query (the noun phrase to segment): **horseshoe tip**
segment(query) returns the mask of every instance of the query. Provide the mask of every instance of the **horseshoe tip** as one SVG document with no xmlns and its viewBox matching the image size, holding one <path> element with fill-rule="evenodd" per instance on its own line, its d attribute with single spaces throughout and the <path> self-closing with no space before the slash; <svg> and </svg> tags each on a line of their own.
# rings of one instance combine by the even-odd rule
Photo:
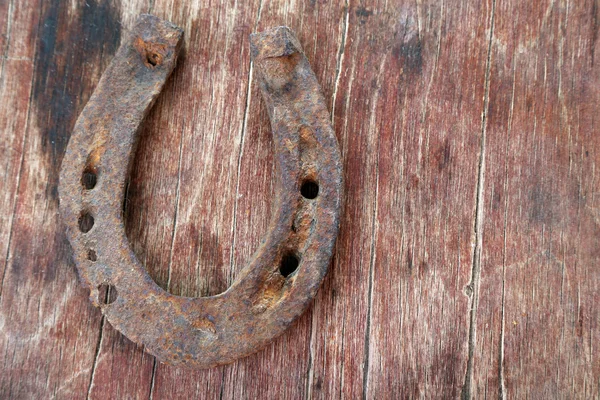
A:
<svg viewBox="0 0 600 400">
<path fill-rule="evenodd" d="M 166 64 L 169 70 L 174 67 L 177 61 L 177 57 L 182 46 L 183 38 L 183 29 L 168 21 L 149 14 L 142 14 L 137 17 L 133 29 L 129 32 L 133 46 L 140 56 L 143 63 L 147 68 L 152 69 L 162 64 Z"/>
<path fill-rule="evenodd" d="M 153 15 L 147 14 L 140 14 L 136 19 L 134 28 L 132 31 L 141 33 L 144 41 L 155 41 L 159 39 L 165 40 L 169 46 L 178 46 L 183 37 L 183 29 L 169 21 L 165 20 Z"/>
<path fill-rule="evenodd" d="M 265 31 L 251 34 L 249 38 L 251 47 L 251 56 L 254 61 L 258 61 L 264 59 L 291 55 L 295 53 L 303 53 L 302 47 L 293 31 L 288 26 L 278 26 Z"/>
</svg>

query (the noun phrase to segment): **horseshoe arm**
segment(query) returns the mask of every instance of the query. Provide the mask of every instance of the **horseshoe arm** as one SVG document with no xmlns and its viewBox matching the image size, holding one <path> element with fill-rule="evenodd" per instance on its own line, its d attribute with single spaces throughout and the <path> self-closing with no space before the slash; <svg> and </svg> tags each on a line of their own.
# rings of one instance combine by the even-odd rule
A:
<svg viewBox="0 0 600 400">
<path fill-rule="evenodd" d="M 122 211 L 125 181 L 133 158 L 139 127 L 175 66 L 183 35 L 182 29 L 150 15 L 141 15 L 131 33 L 126 36 L 78 120 L 71 137 L 63 162 L 59 184 L 60 208 L 81 280 L 90 289 L 90 299 L 103 313 L 112 325 L 134 342 L 141 344 L 161 361 L 171 364 L 202 368 L 228 363 L 259 350 L 284 331 L 308 306 L 326 273 L 337 233 L 342 182 L 339 149 L 319 85 L 296 38 L 288 28 L 281 27 L 251 36 L 251 53 L 262 94 L 268 109 L 272 127 L 277 173 L 274 213 L 267 233 L 260 246 L 229 289 L 218 296 L 193 298 L 172 295 L 158 286 L 135 256 L 125 234 Z M 114 299 L 110 304 L 100 300 L 102 285 L 109 285 Z"/>
</svg>

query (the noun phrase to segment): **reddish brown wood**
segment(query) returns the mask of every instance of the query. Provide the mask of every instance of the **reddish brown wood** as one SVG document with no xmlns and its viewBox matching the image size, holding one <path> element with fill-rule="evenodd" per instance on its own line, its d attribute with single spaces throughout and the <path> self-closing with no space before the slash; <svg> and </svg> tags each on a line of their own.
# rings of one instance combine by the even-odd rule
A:
<svg viewBox="0 0 600 400">
<path fill-rule="evenodd" d="M 597 1 L 562 3 L 543 1 L 532 7 L 520 2 L 508 7 L 498 2 L 492 37 L 489 105 L 487 111 L 483 190 L 480 201 L 483 208 L 482 248 L 481 252 L 479 302 L 475 329 L 472 395 L 480 397 L 484 395 L 511 398 L 596 398 L 599 394 L 600 360 L 597 345 L 600 341 L 598 302 L 600 298 L 600 229 L 597 167 L 600 159 L 599 121 L 597 106 L 600 102 L 600 71 L 596 56 L 600 48 L 597 39 L 599 10 Z"/>
<path fill-rule="evenodd" d="M 600 290 L 599 139 L 596 113 L 599 102 L 599 1 L 370 2 L 282 1 L 219 2 L 148 0 L 0 1 L 0 139 L 0 398 L 335 398 L 474 397 L 592 398 L 599 395 Z M 194 296 L 224 292 L 268 228 L 273 190 L 270 127 L 249 63 L 248 33 L 284 24 L 296 31 L 328 99 L 344 158 L 346 191 L 341 230 L 333 266 L 311 309 L 282 337 L 260 353 L 224 367 L 195 372 L 161 365 L 112 329 L 88 303 L 86 292 L 80 288 L 57 215 L 56 180 L 64 148 L 73 125 L 119 42 L 121 25 L 128 29 L 139 12 L 151 12 L 186 29 L 186 53 L 145 124 L 126 203 L 128 238 L 155 281 L 173 293 Z"/>
<path fill-rule="evenodd" d="M 378 133 L 373 152 L 376 157 L 376 191 L 371 250 L 368 337 L 368 369 L 365 379 L 367 398 L 384 398 L 390 393 L 402 393 L 415 398 L 457 398 L 461 392 L 468 360 L 469 310 L 470 300 L 465 288 L 471 278 L 479 155 L 487 62 L 487 46 L 492 10 L 491 2 L 465 2 L 463 7 L 451 6 L 442 2 L 413 6 L 396 6 L 384 11 L 374 6 L 365 12 L 374 11 L 366 23 L 365 37 L 382 25 L 380 34 L 390 39 L 387 47 L 380 45 L 387 40 L 379 40 L 368 48 L 373 61 L 353 61 L 348 64 L 377 66 L 380 70 L 377 85 L 379 92 L 367 87 L 361 97 L 373 96 L 373 110 L 377 115 L 363 130 Z M 386 20 L 385 11 L 392 16 L 401 16 Z M 357 53 L 362 54 L 362 46 L 357 45 Z M 369 116 L 369 109 L 358 112 Z M 372 74 L 367 67 L 364 78 Z"/>
<path fill-rule="evenodd" d="M 0 355 L 2 362 L 0 377 L 0 397 L 9 398 L 52 397 L 68 398 L 85 395 L 89 386 L 101 318 L 84 300 L 87 295 L 78 283 L 62 227 L 58 220 L 56 188 L 59 168 L 65 144 L 77 114 L 81 110 L 109 57 L 102 58 L 103 51 L 111 52 L 119 41 L 110 18 L 111 7 L 94 7 L 69 11 L 70 4 L 54 2 L 33 2 L 10 1 L 5 15 L 0 16 L 0 20 L 9 22 L 2 71 L 3 106 L 1 110 L 2 140 L 2 177 L 8 184 L 2 183 L 2 258 L 0 312 Z"/>
</svg>

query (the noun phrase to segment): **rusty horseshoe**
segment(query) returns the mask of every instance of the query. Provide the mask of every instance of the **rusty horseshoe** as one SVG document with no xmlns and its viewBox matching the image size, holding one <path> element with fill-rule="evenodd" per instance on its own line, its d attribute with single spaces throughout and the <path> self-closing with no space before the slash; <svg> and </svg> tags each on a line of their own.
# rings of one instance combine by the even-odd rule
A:
<svg viewBox="0 0 600 400">
<path fill-rule="evenodd" d="M 59 188 L 60 208 L 81 280 L 90 289 L 90 299 L 114 327 L 163 362 L 197 368 L 205 368 L 228 363 L 257 351 L 284 332 L 309 305 L 326 273 L 337 234 L 342 186 L 340 152 L 321 90 L 297 39 L 289 28 L 280 27 L 250 36 L 251 53 L 263 98 L 267 106 L 272 128 L 277 173 L 273 215 L 266 235 L 250 260 L 227 291 L 213 297 L 189 298 L 170 294 L 156 284 L 132 251 L 125 233 L 122 211 L 125 184 L 133 157 L 140 125 L 174 68 L 182 42 L 183 30 L 170 23 L 150 15 L 141 15 L 123 41 L 75 125 L 62 165 Z M 112 290 L 111 302 L 100 300 L 106 285 Z"/>
</svg>

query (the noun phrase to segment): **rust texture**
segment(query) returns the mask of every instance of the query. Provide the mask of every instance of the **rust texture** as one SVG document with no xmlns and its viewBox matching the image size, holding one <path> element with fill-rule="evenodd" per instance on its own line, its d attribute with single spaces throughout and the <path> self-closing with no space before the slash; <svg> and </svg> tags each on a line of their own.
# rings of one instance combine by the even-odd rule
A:
<svg viewBox="0 0 600 400">
<path fill-rule="evenodd" d="M 102 312 L 114 327 L 165 363 L 202 368 L 228 363 L 259 350 L 284 331 L 306 309 L 326 274 L 337 234 L 342 183 L 340 153 L 320 87 L 296 37 L 287 27 L 278 27 L 250 37 L 252 54 L 261 90 L 269 112 L 276 156 L 277 182 L 273 216 L 268 232 L 250 261 L 227 291 L 217 296 L 198 298 L 175 296 L 165 291 L 154 282 L 133 252 L 125 234 L 122 212 L 125 182 L 134 153 L 138 128 L 175 66 L 184 31 L 169 23 L 149 15 L 141 15 L 131 33 L 125 36 L 119 49 L 77 122 L 64 158 L 60 178 L 60 209 L 81 278 L 90 291 L 90 299 Z"/>
</svg>

